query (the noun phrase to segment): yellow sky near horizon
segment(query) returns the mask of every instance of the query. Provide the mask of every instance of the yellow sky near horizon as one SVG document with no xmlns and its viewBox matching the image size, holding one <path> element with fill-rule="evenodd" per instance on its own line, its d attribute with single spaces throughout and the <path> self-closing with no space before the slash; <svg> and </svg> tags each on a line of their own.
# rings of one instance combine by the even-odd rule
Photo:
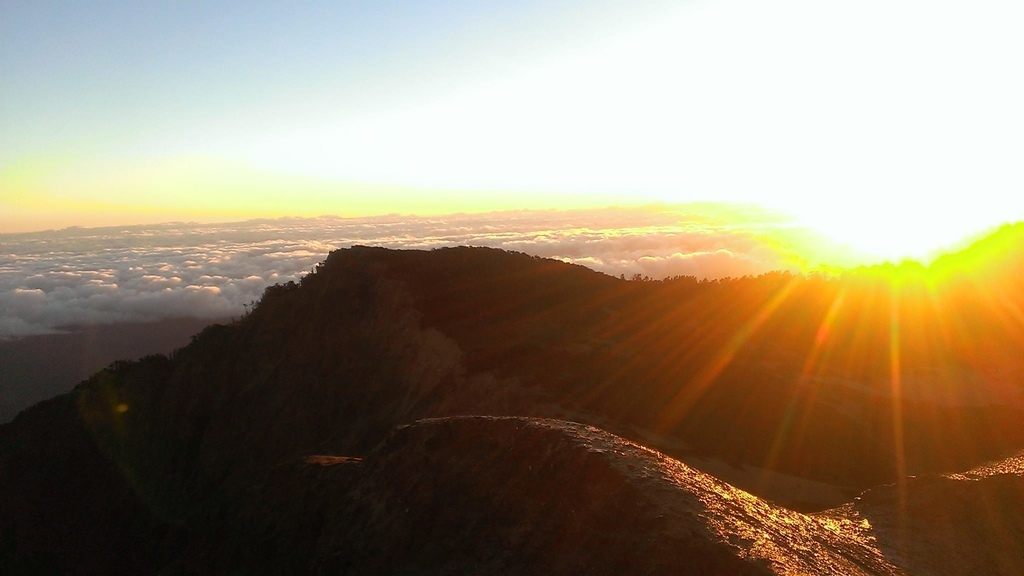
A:
<svg viewBox="0 0 1024 576">
<path fill-rule="evenodd" d="M 568 193 L 525 191 L 424 190 L 411 187 L 353 183 L 262 170 L 239 162 L 191 158 L 187 159 L 81 165 L 54 162 L 18 166 L 0 173 L 0 186 L 5 192 L 0 213 L 0 233 L 28 232 L 77 226 L 89 227 L 161 223 L 170 221 L 227 222 L 258 218 L 335 216 L 364 217 L 391 214 L 423 216 L 459 213 L 485 213 L 523 209 L 546 210 L 686 204 L 664 196 L 605 193 Z M 833 259 L 835 265 L 854 265 L 911 257 L 927 261 L 949 247 L 960 247 L 965 240 L 1003 223 L 982 213 L 972 220 L 969 208 L 957 209 L 945 219 L 932 217 L 933 225 L 905 226 L 904 233 L 915 237 L 900 240 L 898 250 L 891 250 L 893 234 L 864 235 L 865 218 L 857 210 L 806 203 L 796 210 L 773 210 L 794 227 L 808 229 L 833 241 L 824 247 L 819 239 L 785 241 L 808 260 L 819 262 Z M 722 207 L 717 212 L 741 230 L 763 220 L 763 209 L 748 221 L 742 211 L 729 208 L 737 203 L 702 202 Z M 876 215 L 875 220 L 896 220 L 909 217 L 930 218 L 927 214 L 914 215 L 913 207 L 902 206 L 886 215 Z M 87 185 L 89 193 L 80 193 Z"/>
<path fill-rule="evenodd" d="M 528 208 L 536 210 L 586 208 L 636 204 L 645 200 L 623 194 L 570 194 L 541 191 L 494 191 L 428 189 L 394 185 L 336 181 L 330 179 L 288 174 L 261 169 L 236 161 L 187 158 L 81 164 L 52 162 L 16 165 L 0 173 L 0 207 L 0 233 L 27 232 L 76 226 L 92 227 L 111 225 L 149 224 L 172 221 L 220 222 L 285 216 L 310 217 L 325 215 L 364 217 L 386 214 L 433 215 L 460 213 L 480 213 Z"/>
</svg>

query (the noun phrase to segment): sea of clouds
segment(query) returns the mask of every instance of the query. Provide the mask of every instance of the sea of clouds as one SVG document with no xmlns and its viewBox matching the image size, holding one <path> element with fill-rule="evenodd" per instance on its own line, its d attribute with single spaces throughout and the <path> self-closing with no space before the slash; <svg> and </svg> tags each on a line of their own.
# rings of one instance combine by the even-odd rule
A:
<svg viewBox="0 0 1024 576">
<path fill-rule="evenodd" d="M 387 216 L 357 219 L 334 217 L 273 219 L 221 224 L 174 223 L 158 225 L 64 230 L 19 234 L 0 234 L 0 338 L 59 332 L 78 325 L 140 321 L 182 316 L 216 319 L 242 315 L 245 306 L 259 299 L 266 286 L 300 278 L 333 250 L 358 244 L 410 249 L 426 249 L 461 245 L 488 246 L 561 259 L 616 276 L 640 274 L 655 279 L 678 275 L 712 278 L 749 275 L 793 267 L 786 254 L 765 241 L 765 231 L 782 225 L 770 217 L 750 219 L 742 224 L 727 223 L 699 209 L 646 208 L 561 211 L 522 211 L 436 217 Z"/>
</svg>

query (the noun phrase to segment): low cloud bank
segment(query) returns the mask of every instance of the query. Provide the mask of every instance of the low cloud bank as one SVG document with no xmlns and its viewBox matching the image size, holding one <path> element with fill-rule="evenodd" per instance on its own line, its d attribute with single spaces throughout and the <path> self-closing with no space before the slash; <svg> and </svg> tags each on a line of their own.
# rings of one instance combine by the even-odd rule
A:
<svg viewBox="0 0 1024 576">
<path fill-rule="evenodd" d="M 212 225 L 174 223 L 156 226 L 64 230 L 24 234 L 0 235 L 0 338 L 57 332 L 74 325 L 153 320 L 176 316 L 222 318 L 238 315 L 270 285 L 300 278 L 334 249 L 360 244 L 412 249 L 425 249 L 461 245 L 490 246 L 573 262 L 616 276 L 638 274 L 655 278 L 682 275 L 710 278 L 746 275 L 793 267 L 789 255 L 765 242 L 765 235 L 786 225 L 771 215 L 747 216 L 740 225 L 706 209 L 674 209 L 661 208 L 572 211 L 531 211 L 433 217 L 390 216 L 354 219 L 336 217 L 275 219 Z"/>
</svg>

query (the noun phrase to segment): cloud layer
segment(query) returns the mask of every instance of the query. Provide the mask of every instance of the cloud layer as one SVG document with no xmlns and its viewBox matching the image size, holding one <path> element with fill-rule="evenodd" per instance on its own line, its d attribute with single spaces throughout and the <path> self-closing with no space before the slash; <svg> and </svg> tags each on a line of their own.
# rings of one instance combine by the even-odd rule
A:
<svg viewBox="0 0 1024 576">
<path fill-rule="evenodd" d="M 390 216 L 355 219 L 328 217 L 307 219 L 291 218 L 213 225 L 175 223 L 156 226 L 65 230 L 0 236 L 0 338 L 55 332 L 72 325 L 151 320 L 176 316 L 222 318 L 241 315 L 245 305 L 259 298 L 266 286 L 300 278 L 332 250 L 358 244 L 414 249 L 462 245 L 490 246 L 573 262 L 616 276 L 640 274 L 654 278 L 682 275 L 710 278 L 756 274 L 770 270 L 793 267 L 785 252 L 765 242 L 766 231 L 783 230 L 785 225 L 768 215 L 744 215 L 745 224 L 725 223 L 721 213 L 706 206 L 683 209 L 611 209 L 576 211 L 531 211 L 433 217 Z"/>
</svg>

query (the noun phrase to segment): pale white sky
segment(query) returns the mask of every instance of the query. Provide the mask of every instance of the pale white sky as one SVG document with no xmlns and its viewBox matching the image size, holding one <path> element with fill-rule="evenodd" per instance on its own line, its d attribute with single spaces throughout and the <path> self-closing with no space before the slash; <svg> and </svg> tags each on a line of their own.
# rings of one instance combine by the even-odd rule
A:
<svg viewBox="0 0 1024 576">
<path fill-rule="evenodd" d="M 528 2 L 511 9 L 500 2 L 404 3 L 390 9 L 340 2 L 336 8 L 226 5 L 214 11 L 195 7 L 134 12 L 126 5 L 68 16 L 57 4 L 4 4 L 4 97 L 1 121 L 7 137 L 0 147 L 0 200 L 28 214 L 36 197 L 82 205 L 82 215 L 126 205 L 124 215 L 216 211 L 221 220 L 239 200 L 210 203 L 220 182 L 259 179 L 262 174 L 321 182 L 314 194 L 300 184 L 271 187 L 246 200 L 269 213 L 322 213 L 359 203 L 361 213 L 423 210 L 410 196 L 460 189 L 468 206 L 483 194 L 503 199 L 495 207 L 535 207 L 656 201 L 752 202 L 784 210 L 842 242 L 881 255 L 919 254 L 989 226 L 1024 216 L 1024 74 L 1024 5 L 1008 1 L 918 1 L 707 0 L 690 2 Z M 354 183 L 412 190 L 369 203 Z M 195 169 L 177 189 L 166 186 L 196 162 L 216 168 Z M 458 194 L 443 208 L 459 210 Z"/>
</svg>

